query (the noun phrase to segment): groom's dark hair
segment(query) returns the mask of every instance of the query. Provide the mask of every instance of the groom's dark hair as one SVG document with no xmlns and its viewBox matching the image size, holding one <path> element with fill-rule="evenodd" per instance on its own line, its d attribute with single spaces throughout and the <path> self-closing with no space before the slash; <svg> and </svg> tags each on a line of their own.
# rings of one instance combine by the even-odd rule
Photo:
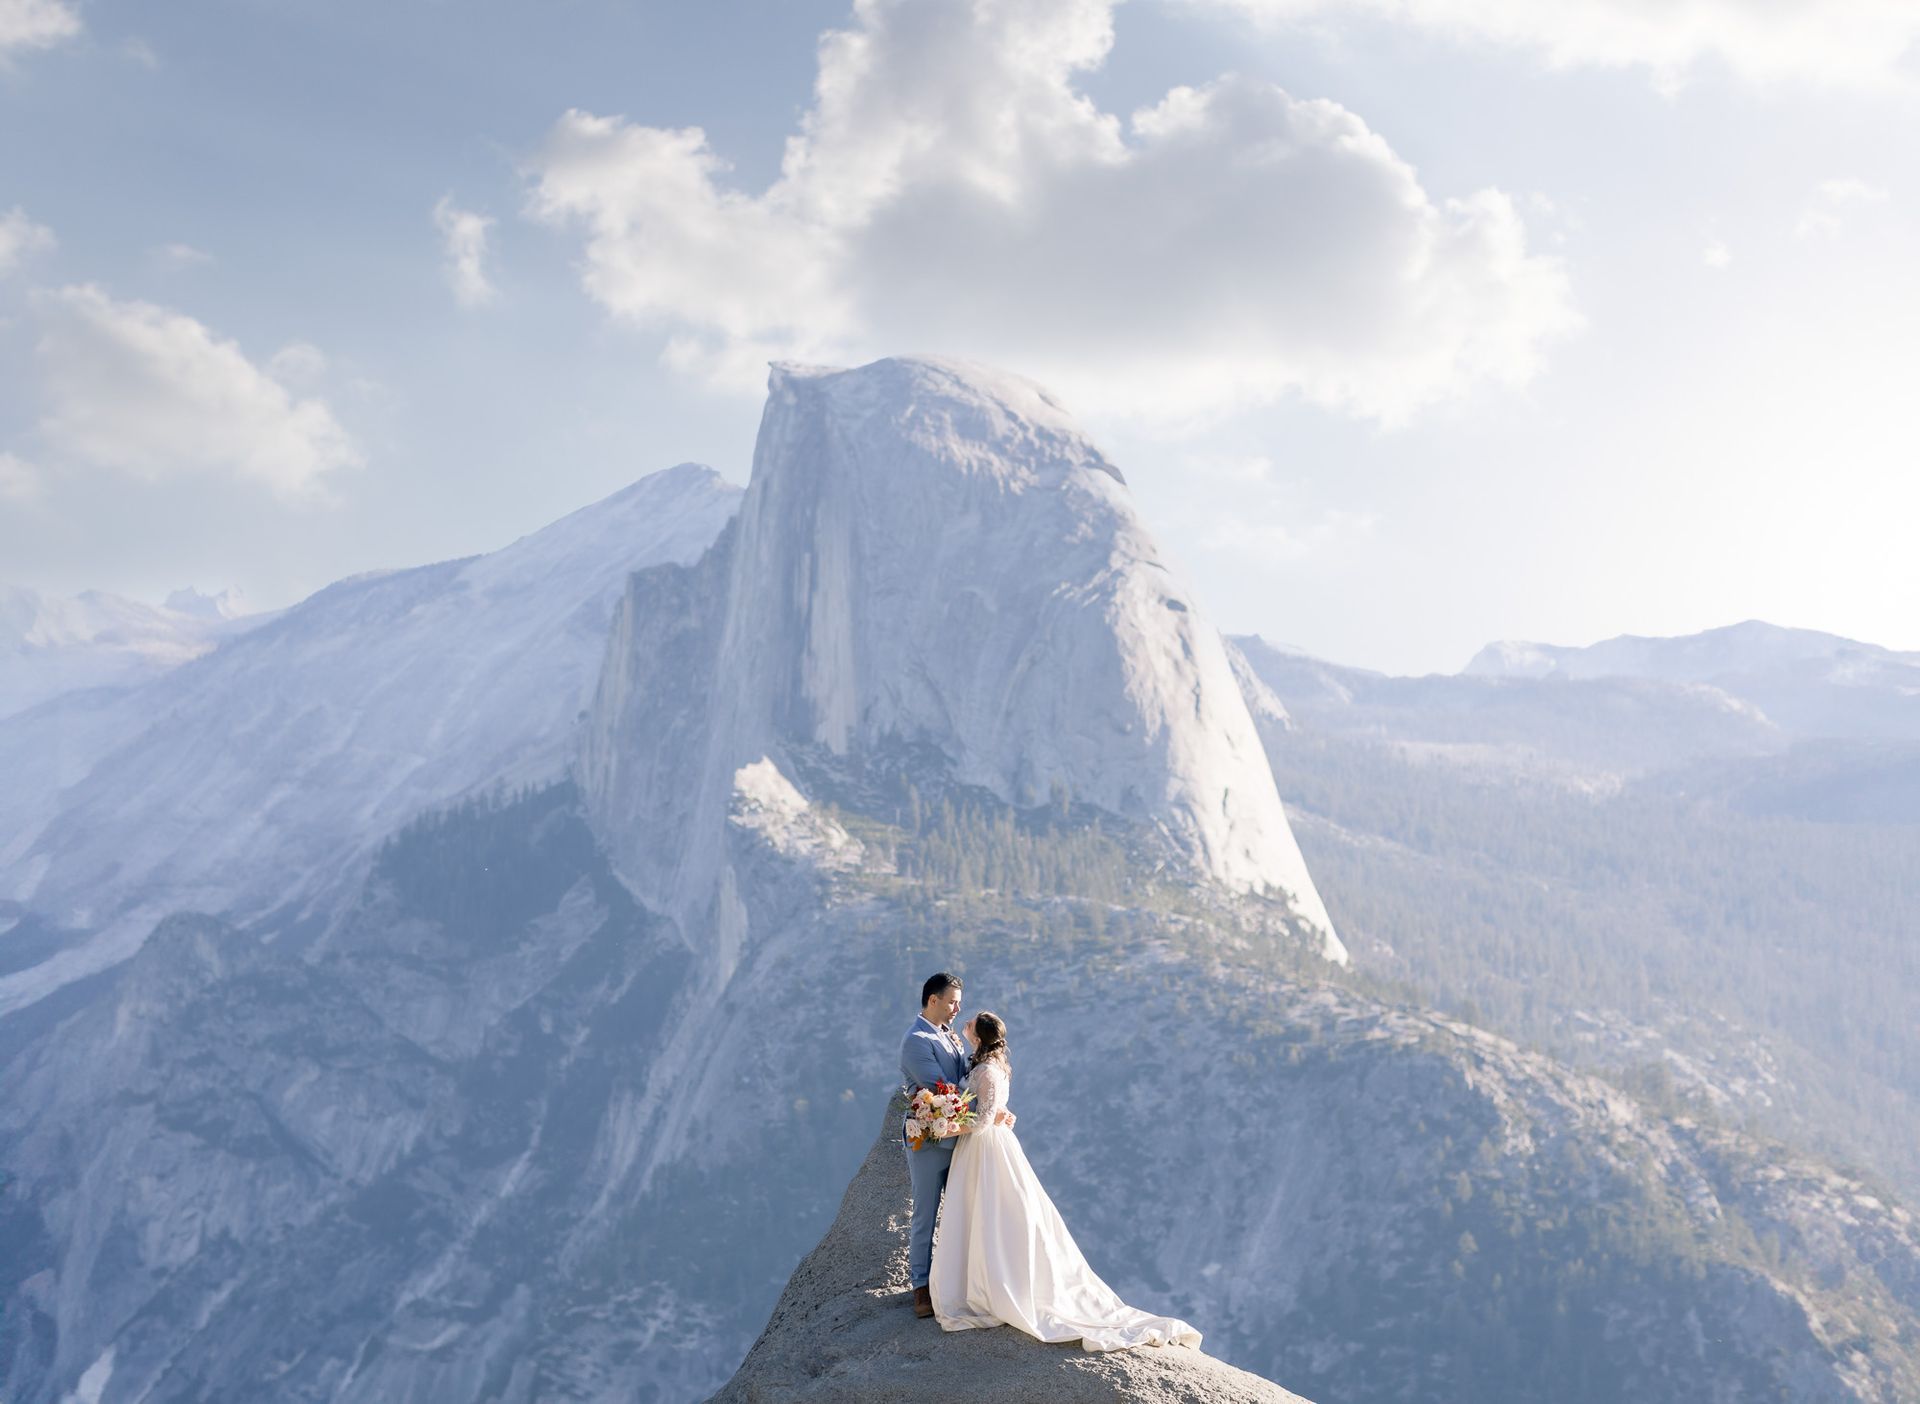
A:
<svg viewBox="0 0 1920 1404">
<path fill-rule="evenodd" d="M 945 972 L 939 972 L 929 977 L 923 985 L 922 1008 L 934 997 L 944 993 L 950 988 L 963 988 L 963 981 L 958 977 Z"/>
</svg>

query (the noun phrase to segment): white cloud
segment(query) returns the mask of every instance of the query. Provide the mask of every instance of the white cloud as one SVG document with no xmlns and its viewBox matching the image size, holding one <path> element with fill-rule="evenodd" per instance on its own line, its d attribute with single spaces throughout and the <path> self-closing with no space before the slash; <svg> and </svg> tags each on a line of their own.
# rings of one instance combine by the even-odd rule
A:
<svg viewBox="0 0 1920 1404">
<path fill-rule="evenodd" d="M 1329 553 L 1351 551 L 1360 541 L 1372 537 L 1379 520 L 1375 514 L 1330 507 L 1309 520 L 1290 516 L 1283 504 L 1271 503 L 1262 508 L 1239 504 L 1231 515 L 1217 519 L 1200 539 L 1205 548 L 1240 553 L 1266 561 L 1287 560 L 1296 561 Z"/>
<path fill-rule="evenodd" d="M 4 63 L 15 51 L 50 47 L 78 34 L 82 27 L 75 7 L 64 0 L 0 0 L 0 63 Z"/>
<path fill-rule="evenodd" d="M 1273 482 L 1275 476 L 1275 466 L 1270 456 L 1263 454 L 1241 455 L 1204 455 L 1187 454 L 1184 461 L 1186 475 L 1190 480 L 1205 481 L 1236 488 Z"/>
<path fill-rule="evenodd" d="M 1709 240 L 1702 250 L 1702 260 L 1710 269 L 1721 270 L 1729 266 L 1731 259 L 1730 249 L 1724 241 L 1715 238 Z"/>
<path fill-rule="evenodd" d="M 1308 508 L 1300 499 L 1298 484 L 1281 475 L 1268 454 L 1223 455 L 1187 453 L 1180 461 L 1187 482 L 1198 489 L 1193 500 L 1200 502 L 1231 501 L 1232 511 L 1203 521 L 1199 529 L 1198 543 L 1206 549 L 1237 553 L 1265 561 L 1298 560 L 1325 553 L 1351 550 L 1374 535 L 1379 519 L 1372 511 L 1335 507 Z"/>
<path fill-rule="evenodd" d="M 1920 6 L 1907 0 L 1597 0 L 1189 0 L 1196 4 L 1229 7 L 1275 26 L 1364 12 L 1457 41 L 1478 41 L 1534 52 L 1551 68 L 1590 66 L 1646 69 L 1661 90 L 1671 93 L 1708 60 L 1718 61 L 1746 80 L 1761 82 L 1792 78 L 1839 85 L 1902 83 L 1902 59 L 1920 36 Z"/>
<path fill-rule="evenodd" d="M 212 255 L 189 244 L 174 241 L 151 250 L 152 259 L 165 271 L 179 271 L 213 262 Z"/>
<path fill-rule="evenodd" d="M 268 373 L 275 379 L 286 385 L 297 387 L 317 384 L 324 375 L 328 365 L 327 358 L 317 347 L 305 342 L 292 342 L 274 354 L 268 361 Z"/>
<path fill-rule="evenodd" d="M 30 255 L 54 248 L 56 241 L 51 230 L 31 220 L 20 206 L 15 206 L 0 217 L 0 277 L 7 276 L 20 267 Z"/>
<path fill-rule="evenodd" d="M 36 352 L 46 404 L 37 429 L 46 444 L 66 459 L 155 481 L 193 475 L 224 475 L 263 484 L 287 500 L 318 501 L 327 497 L 321 478 L 332 471 L 362 464 L 359 449 L 320 398 L 296 399 L 274 374 L 252 364 L 236 345 L 189 316 L 142 301 L 115 301 L 91 283 L 30 294 L 42 329 Z"/>
<path fill-rule="evenodd" d="M 1843 228 L 1843 215 L 1849 207 L 1884 203 L 1890 198 L 1887 190 L 1855 178 L 1838 178 L 1820 181 L 1794 227 L 1794 237 L 1802 239 L 1817 235 L 1829 237 L 1837 236 Z"/>
<path fill-rule="evenodd" d="M 488 231 L 494 221 L 491 217 L 458 208 L 452 204 L 451 196 L 443 196 L 434 206 L 434 221 L 443 238 L 448 277 L 458 302 L 465 307 L 483 306 L 493 300 L 496 292 L 485 271 Z"/>
<path fill-rule="evenodd" d="M 1291 393 L 1390 424 L 1481 379 L 1517 384 L 1540 369 L 1544 344 L 1581 326 L 1560 261 L 1531 251 L 1514 199 L 1495 188 L 1434 200 L 1382 138 L 1349 110 L 1237 74 L 1175 90 L 1124 120 L 1073 89 L 1075 74 L 1100 67 L 1113 43 L 1113 0 L 859 0 L 852 27 L 822 35 L 813 103 L 787 141 L 779 179 L 758 195 L 733 188 L 701 128 L 655 128 L 572 109 L 527 166 L 529 215 L 584 233 L 583 287 L 617 316 L 665 331 L 668 364 L 755 393 L 772 357 L 852 361 L 895 352 L 945 351 L 1005 364 L 1057 389 L 1073 408 L 1167 418 L 1223 412 Z"/>
<path fill-rule="evenodd" d="M 22 501 L 37 496 L 40 486 L 38 473 L 33 465 L 9 452 L 0 451 L 0 500 Z"/>
</svg>

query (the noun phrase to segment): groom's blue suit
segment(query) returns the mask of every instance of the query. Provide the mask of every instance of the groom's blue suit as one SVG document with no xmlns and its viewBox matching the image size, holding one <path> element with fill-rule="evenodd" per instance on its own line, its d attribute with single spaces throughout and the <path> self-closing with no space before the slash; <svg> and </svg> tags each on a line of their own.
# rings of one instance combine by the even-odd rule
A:
<svg viewBox="0 0 1920 1404">
<path fill-rule="evenodd" d="M 910 1285 L 917 1288 L 928 1285 L 936 1213 L 947 1179 L 957 1138 L 926 1141 L 917 1152 L 907 1143 L 903 1127 L 901 1141 L 909 1163 L 912 1200 L 909 1261 Z M 936 1082 L 945 1081 L 957 1086 L 965 1084 L 968 1059 L 958 1035 L 932 1023 L 923 1016 L 918 1016 L 902 1042 L 900 1066 L 909 1094 L 915 1086 L 931 1090 Z"/>
</svg>

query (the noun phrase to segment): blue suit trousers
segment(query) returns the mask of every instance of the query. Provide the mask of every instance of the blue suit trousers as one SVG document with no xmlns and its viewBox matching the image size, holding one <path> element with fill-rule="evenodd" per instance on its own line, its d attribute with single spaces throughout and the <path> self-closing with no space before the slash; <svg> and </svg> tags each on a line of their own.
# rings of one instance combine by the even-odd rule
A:
<svg viewBox="0 0 1920 1404">
<path fill-rule="evenodd" d="M 957 1137 L 929 1143 L 918 1152 L 902 1144 L 909 1163 L 912 1205 L 909 1244 L 910 1285 L 916 1288 L 928 1285 L 936 1215 L 947 1180 Z"/>
</svg>

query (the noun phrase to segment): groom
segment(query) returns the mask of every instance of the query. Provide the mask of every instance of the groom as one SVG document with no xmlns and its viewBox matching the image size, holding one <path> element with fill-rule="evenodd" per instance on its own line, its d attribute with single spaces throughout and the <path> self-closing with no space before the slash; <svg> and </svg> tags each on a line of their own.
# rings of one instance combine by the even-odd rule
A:
<svg viewBox="0 0 1920 1404">
<path fill-rule="evenodd" d="M 909 1096 L 914 1088 L 932 1089 L 938 1081 L 964 1085 L 969 1057 L 951 1024 L 961 1004 L 962 982 L 958 977 L 941 971 L 928 978 L 923 985 L 922 1010 L 905 1036 L 899 1062 Z M 908 1158 L 912 1200 L 909 1265 L 915 1315 L 922 1318 L 934 1316 L 929 1287 L 933 1235 L 940 1199 L 945 1187 L 957 1138 L 927 1139 L 917 1151 L 907 1142 L 903 1128 L 902 1143 Z"/>
</svg>

